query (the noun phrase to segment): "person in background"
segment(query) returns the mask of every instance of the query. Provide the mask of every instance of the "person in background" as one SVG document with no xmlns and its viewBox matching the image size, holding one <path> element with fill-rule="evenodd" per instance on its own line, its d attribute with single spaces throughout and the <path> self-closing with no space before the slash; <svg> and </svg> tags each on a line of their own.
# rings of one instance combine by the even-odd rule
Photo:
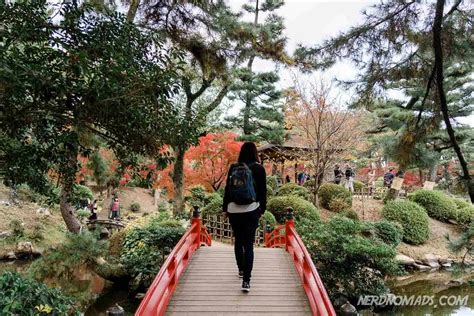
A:
<svg viewBox="0 0 474 316">
<path fill-rule="evenodd" d="M 288 175 L 286 175 L 285 179 L 285 183 L 290 183 L 291 181 L 290 176 Z"/>
<path fill-rule="evenodd" d="M 118 219 L 120 216 L 120 207 L 119 200 L 117 196 L 115 196 L 112 201 L 112 203 L 110 209 L 111 210 L 110 214 L 111 214 L 110 218 L 113 219 Z"/>
<path fill-rule="evenodd" d="M 246 142 L 242 145 L 237 164 L 232 165 L 228 172 L 223 203 L 223 213 L 228 216 L 235 237 L 234 250 L 237 266 L 239 271 L 238 275 L 243 279 L 241 290 L 244 292 L 250 292 L 250 281 L 254 258 L 254 246 L 256 230 L 258 226 L 260 217 L 263 215 L 266 209 L 266 173 L 264 168 L 258 161 L 257 148 L 255 144 L 251 142 Z"/>
<path fill-rule="evenodd" d="M 301 172 L 299 173 L 297 178 L 298 182 L 299 185 L 303 185 L 306 179 L 306 174 L 305 172 Z"/>
<path fill-rule="evenodd" d="M 388 172 L 384 174 L 384 186 L 390 189 L 393 182 L 394 177 L 395 177 L 393 168 L 390 168 Z"/>
<path fill-rule="evenodd" d="M 343 176 L 342 170 L 341 172 L 339 165 L 335 165 L 334 172 L 334 183 L 338 185 L 340 184 Z"/>
<path fill-rule="evenodd" d="M 89 203 L 89 209 L 91 213 L 90 217 L 89 215 L 89 220 L 97 220 L 97 211 L 98 207 L 97 200 L 96 198 L 90 205 Z"/>
<path fill-rule="evenodd" d="M 376 178 L 375 180 L 376 173 L 374 168 L 372 167 L 370 167 L 370 169 L 368 173 L 368 179 L 369 189 L 369 193 L 370 195 L 374 193 L 375 189 L 375 184 Z"/>
<path fill-rule="evenodd" d="M 353 170 L 349 164 L 346 164 L 345 177 L 346 178 L 345 187 L 351 191 L 352 192 L 354 192 L 353 184 L 355 175 L 353 171 Z"/>
</svg>

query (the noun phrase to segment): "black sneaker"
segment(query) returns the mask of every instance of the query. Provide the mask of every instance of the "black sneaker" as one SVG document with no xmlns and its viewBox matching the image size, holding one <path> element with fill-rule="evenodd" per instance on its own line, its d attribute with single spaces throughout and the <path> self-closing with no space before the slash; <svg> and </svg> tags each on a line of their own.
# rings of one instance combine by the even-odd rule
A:
<svg viewBox="0 0 474 316">
<path fill-rule="evenodd" d="M 238 276 L 239 278 L 243 278 L 244 272 L 243 271 L 239 271 Z"/>
<path fill-rule="evenodd" d="M 249 291 L 250 293 L 250 284 L 249 282 L 245 282 L 245 280 L 242 284 L 241 290 L 244 292 L 248 293 Z"/>
</svg>

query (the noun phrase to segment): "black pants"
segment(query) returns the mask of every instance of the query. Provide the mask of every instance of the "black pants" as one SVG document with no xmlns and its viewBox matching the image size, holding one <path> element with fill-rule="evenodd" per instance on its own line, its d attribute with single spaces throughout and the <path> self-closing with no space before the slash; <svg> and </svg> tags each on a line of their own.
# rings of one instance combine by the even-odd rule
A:
<svg viewBox="0 0 474 316">
<path fill-rule="evenodd" d="M 254 258 L 254 252 L 253 248 L 255 239 L 255 235 L 259 220 L 259 211 L 258 209 L 251 212 L 243 213 L 229 213 L 229 218 L 235 238 L 234 250 L 238 268 L 239 270 L 244 272 L 243 281 L 248 282 L 250 281 Z"/>
</svg>

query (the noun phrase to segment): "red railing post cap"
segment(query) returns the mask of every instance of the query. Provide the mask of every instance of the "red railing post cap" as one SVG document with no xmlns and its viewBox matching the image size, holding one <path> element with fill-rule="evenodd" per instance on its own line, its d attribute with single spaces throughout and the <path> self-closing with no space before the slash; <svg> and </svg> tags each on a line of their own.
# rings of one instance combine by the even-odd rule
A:
<svg viewBox="0 0 474 316">
<path fill-rule="evenodd" d="M 293 213 L 294 215 L 294 211 L 292 207 L 287 207 L 286 210 L 287 211 L 286 218 L 288 220 L 292 220 L 294 218 Z"/>
</svg>

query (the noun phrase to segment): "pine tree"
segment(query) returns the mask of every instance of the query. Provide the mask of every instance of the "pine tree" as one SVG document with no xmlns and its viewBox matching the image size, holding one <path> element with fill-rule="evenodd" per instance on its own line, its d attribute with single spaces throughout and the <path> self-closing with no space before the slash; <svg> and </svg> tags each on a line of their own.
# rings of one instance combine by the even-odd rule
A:
<svg viewBox="0 0 474 316">
<path fill-rule="evenodd" d="M 238 80 L 233 84 L 229 98 L 233 100 L 238 100 L 245 105 L 237 117 L 227 118 L 231 125 L 241 128 L 243 132 L 241 139 L 249 141 L 265 141 L 273 143 L 281 143 L 284 138 L 284 126 L 283 103 L 281 102 L 282 92 L 275 87 L 280 78 L 276 71 L 260 72 L 253 70 L 253 64 L 256 58 L 273 59 L 281 62 L 288 63 L 289 59 L 284 53 L 286 39 L 283 34 L 284 28 L 283 19 L 274 12 L 283 5 L 283 0 L 266 0 L 262 1 L 256 0 L 255 5 L 246 4 L 242 7 L 244 13 L 253 15 L 254 19 L 253 23 L 241 23 L 243 28 L 248 28 L 250 32 L 256 34 L 257 46 L 273 51 L 271 57 L 254 50 L 249 51 L 243 62 L 244 66 L 238 69 L 236 76 Z M 260 22 L 262 14 L 268 14 L 264 21 Z"/>
<path fill-rule="evenodd" d="M 431 143 L 431 136 L 438 131 L 444 132 L 448 137 L 449 143 L 443 147 L 452 148 L 456 154 L 462 169 L 462 177 L 466 181 L 469 194 L 474 202 L 474 188 L 466 160 L 459 144 L 461 137 L 471 135 L 463 131 L 467 128 L 459 124 L 452 126 L 451 121 L 458 117 L 470 115 L 473 111 L 472 100 L 472 85 L 468 84 L 472 77 L 472 65 L 474 54 L 472 39 L 472 22 L 471 5 L 456 1 L 443 16 L 444 2 L 435 4 L 415 2 L 394 1 L 375 5 L 369 12 L 365 12 L 365 23 L 350 30 L 318 46 L 311 48 L 300 47 L 296 53 L 300 64 L 305 68 L 317 67 L 324 68 L 331 66 L 337 59 L 349 59 L 361 70 L 354 81 L 343 83 L 354 88 L 358 96 L 354 106 L 364 107 L 370 111 L 378 110 L 383 122 L 379 127 L 380 131 L 390 127 L 388 123 L 392 118 L 401 125 L 397 127 L 397 141 L 395 146 L 401 163 L 407 165 L 416 158 L 420 143 L 425 145 Z M 389 97 L 392 91 L 402 92 L 409 101 L 405 102 Z M 442 26 L 442 39 L 439 33 Z M 467 138 L 461 141 L 473 141 Z"/>
</svg>

